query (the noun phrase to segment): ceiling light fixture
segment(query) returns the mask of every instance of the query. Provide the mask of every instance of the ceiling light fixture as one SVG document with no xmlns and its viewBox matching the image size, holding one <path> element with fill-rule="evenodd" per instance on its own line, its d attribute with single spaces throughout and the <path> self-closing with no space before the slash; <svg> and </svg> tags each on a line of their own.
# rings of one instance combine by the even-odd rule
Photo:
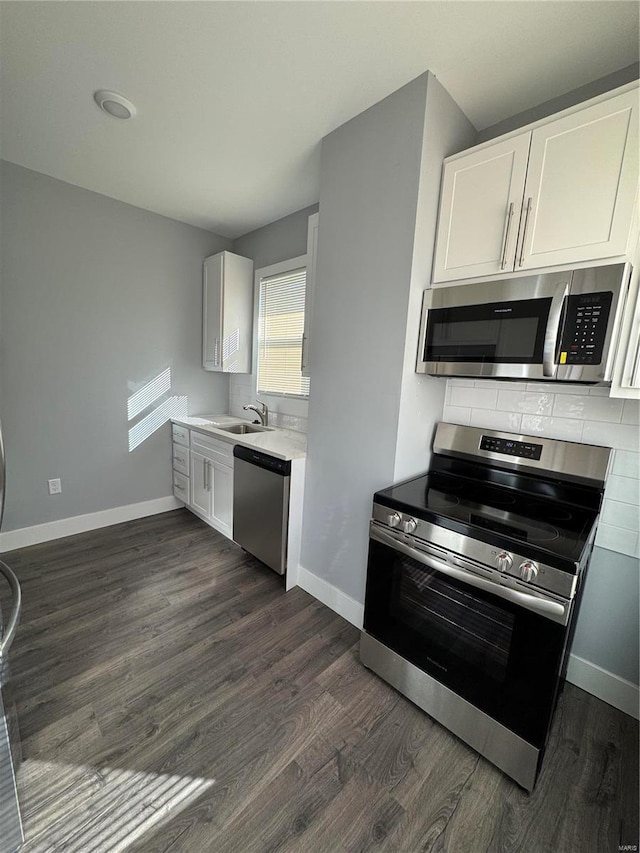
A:
<svg viewBox="0 0 640 853">
<path fill-rule="evenodd" d="M 93 96 L 95 101 L 102 110 L 109 115 L 115 118 L 122 119 L 128 119 L 136 116 L 137 110 L 133 103 L 123 96 L 115 92 L 106 90 L 97 90 Z"/>
</svg>

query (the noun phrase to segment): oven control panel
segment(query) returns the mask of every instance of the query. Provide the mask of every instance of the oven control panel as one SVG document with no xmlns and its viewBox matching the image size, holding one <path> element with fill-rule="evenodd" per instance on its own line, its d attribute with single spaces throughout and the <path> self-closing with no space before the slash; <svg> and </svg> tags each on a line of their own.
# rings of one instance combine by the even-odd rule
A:
<svg viewBox="0 0 640 853">
<path fill-rule="evenodd" d="M 525 554 L 517 554 L 459 533 L 455 531 L 374 501 L 372 511 L 372 526 L 387 531 L 391 538 L 418 550 L 426 550 L 431 556 L 446 562 L 450 560 L 453 564 L 484 576 L 497 575 L 500 584 L 509 585 L 522 590 L 524 583 L 556 596 L 571 599 L 576 592 L 579 575 L 541 563 L 535 562 Z"/>
<path fill-rule="evenodd" d="M 482 435 L 479 449 L 528 459 L 540 460 L 543 448 L 541 444 L 523 442 L 497 437 Z"/>
</svg>

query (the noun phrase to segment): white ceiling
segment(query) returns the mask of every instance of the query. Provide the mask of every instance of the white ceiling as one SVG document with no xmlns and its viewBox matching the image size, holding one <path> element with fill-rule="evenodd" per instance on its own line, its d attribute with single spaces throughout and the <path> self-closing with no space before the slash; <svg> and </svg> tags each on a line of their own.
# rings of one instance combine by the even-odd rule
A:
<svg viewBox="0 0 640 853">
<path fill-rule="evenodd" d="M 233 238 L 318 200 L 320 139 L 327 133 L 430 68 L 479 130 L 638 60 L 638 3 L 532 0 L 524 2 L 367 2 L 237 2 L 0 2 L 1 157 L 71 183 Z M 136 104 L 139 116 L 126 123 L 101 114 L 91 95 L 99 87 L 121 92 Z"/>
</svg>

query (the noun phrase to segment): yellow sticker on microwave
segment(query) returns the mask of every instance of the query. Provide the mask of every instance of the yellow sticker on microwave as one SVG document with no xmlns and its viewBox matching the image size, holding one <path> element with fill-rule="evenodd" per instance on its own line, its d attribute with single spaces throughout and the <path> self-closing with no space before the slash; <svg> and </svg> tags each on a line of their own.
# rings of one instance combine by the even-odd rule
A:
<svg viewBox="0 0 640 853">
<path fill-rule="evenodd" d="M 560 364 L 565 364 L 567 360 L 567 352 L 561 352 L 560 357 Z"/>
</svg>

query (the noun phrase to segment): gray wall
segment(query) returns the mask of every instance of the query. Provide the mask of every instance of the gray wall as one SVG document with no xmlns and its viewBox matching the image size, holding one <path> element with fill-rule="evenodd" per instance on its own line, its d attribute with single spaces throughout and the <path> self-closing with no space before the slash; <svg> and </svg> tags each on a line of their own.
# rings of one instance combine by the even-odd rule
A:
<svg viewBox="0 0 640 853">
<path fill-rule="evenodd" d="M 572 653 L 635 684 L 639 682 L 640 612 L 639 614 L 640 578 L 638 559 L 596 547 L 592 556 L 572 648 Z"/>
<path fill-rule="evenodd" d="M 307 249 L 307 233 L 308 217 L 319 209 L 316 204 L 300 210 L 234 240 L 233 251 L 238 254 L 253 259 L 256 269 L 305 254 Z"/>
<path fill-rule="evenodd" d="M 373 491 L 393 482 L 404 368 L 408 310 L 425 127 L 428 74 L 423 75 L 324 138 L 321 159 L 320 223 L 314 315 L 312 319 L 313 353 L 301 566 L 357 600 L 363 602 L 369 518 Z M 441 390 L 438 386 L 432 412 L 441 412 Z M 421 235 L 426 242 L 433 242 L 433 233 Z"/>
<path fill-rule="evenodd" d="M 483 130 L 478 133 L 477 143 L 483 142 L 547 117 L 628 83 L 639 78 L 639 63 L 633 64 L 562 95 L 508 118 Z"/>
<path fill-rule="evenodd" d="M 435 424 L 441 419 L 446 384 L 444 380 L 417 374 L 415 368 L 423 291 L 430 286 L 443 158 L 475 144 L 476 130 L 437 79 L 429 73 L 418 188 L 417 193 L 404 350 L 404 356 L 393 481 L 398 481 L 422 472 L 427 469 Z"/>
<path fill-rule="evenodd" d="M 172 395 L 188 395 L 190 412 L 227 411 L 228 378 L 207 373 L 201 369 L 201 268 L 203 257 L 232 246 L 229 240 L 5 162 L 1 164 L 1 303 L 0 334 L 1 410 L 6 443 L 8 470 L 5 530 L 13 529 L 171 495 L 170 436 L 168 423 L 131 453 L 128 449 L 127 397 L 139 386 L 170 366 L 173 374 Z M 49 497 L 46 480 L 62 477 L 63 494 Z"/>
</svg>

